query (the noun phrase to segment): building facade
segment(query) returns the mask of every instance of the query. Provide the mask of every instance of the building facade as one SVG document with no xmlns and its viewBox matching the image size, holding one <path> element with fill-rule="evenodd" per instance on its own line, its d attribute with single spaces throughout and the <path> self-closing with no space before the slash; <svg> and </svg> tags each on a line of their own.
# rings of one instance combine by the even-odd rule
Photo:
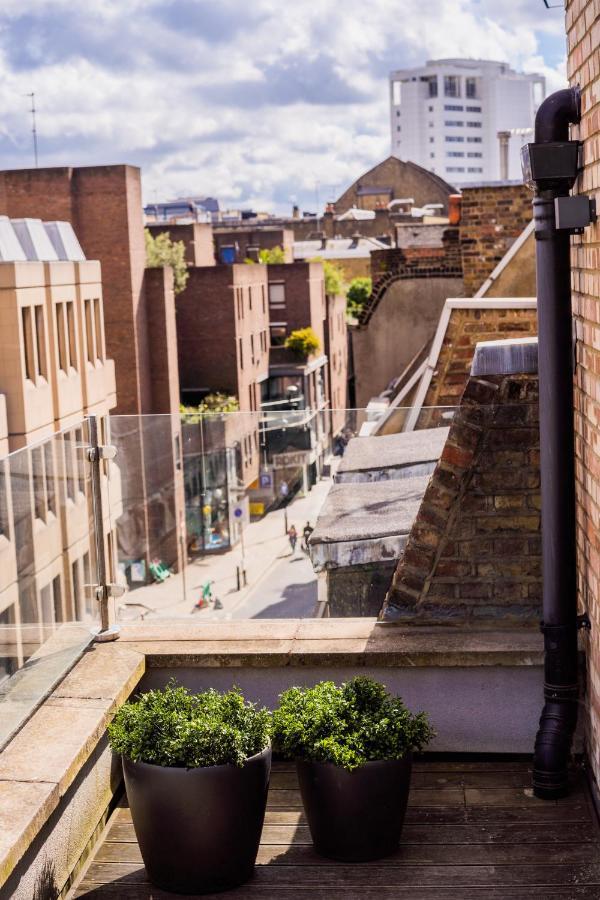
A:
<svg viewBox="0 0 600 900">
<path fill-rule="evenodd" d="M 537 107 L 545 95 L 545 80 L 542 75 L 517 73 L 505 63 L 483 60 L 459 59 L 430 60 L 423 67 L 393 71 L 390 75 L 390 101 L 391 151 L 394 156 L 415 162 L 457 185 L 493 180 L 521 179 L 519 148 L 527 139 Z M 498 132 L 505 133 L 499 140 Z"/>
</svg>

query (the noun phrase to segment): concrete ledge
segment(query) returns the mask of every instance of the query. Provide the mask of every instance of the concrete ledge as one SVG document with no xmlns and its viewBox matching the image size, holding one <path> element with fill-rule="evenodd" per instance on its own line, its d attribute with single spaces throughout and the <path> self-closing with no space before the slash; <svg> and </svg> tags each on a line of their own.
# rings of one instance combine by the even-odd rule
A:
<svg viewBox="0 0 600 900">
<path fill-rule="evenodd" d="M 523 374 L 536 374 L 538 370 L 538 341 L 536 336 L 526 338 L 513 338 L 495 341 L 479 342 L 476 346 L 471 369 L 471 376 Z"/>
</svg>

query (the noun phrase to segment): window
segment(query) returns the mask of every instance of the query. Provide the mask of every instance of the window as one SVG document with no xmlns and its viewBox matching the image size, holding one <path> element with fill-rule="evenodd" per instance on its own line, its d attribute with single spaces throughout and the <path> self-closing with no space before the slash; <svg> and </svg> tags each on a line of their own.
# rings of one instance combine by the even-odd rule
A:
<svg viewBox="0 0 600 900">
<path fill-rule="evenodd" d="M 45 475 L 44 470 L 44 462 L 41 447 L 34 447 L 31 452 L 31 459 L 33 476 L 34 498 L 34 505 L 35 517 L 45 523 L 47 510 L 46 505 Z"/>
<path fill-rule="evenodd" d="M 55 306 L 55 312 L 59 363 L 59 367 L 63 372 L 67 373 L 69 368 L 67 334 L 66 315 L 65 304 L 58 302 Z"/>
<path fill-rule="evenodd" d="M 21 308 L 24 350 L 26 378 L 35 382 L 35 355 L 33 337 L 32 310 L 29 306 Z"/>
<path fill-rule="evenodd" d="M 482 138 L 480 137 L 473 137 L 469 136 L 468 138 L 467 136 L 467 142 L 470 143 L 482 143 Z"/>
<path fill-rule="evenodd" d="M 468 152 L 466 157 L 473 158 L 480 158 L 482 157 L 482 153 L 480 152 Z"/>
<path fill-rule="evenodd" d="M 271 346 L 281 346 L 284 344 L 287 334 L 287 329 L 286 324 L 275 324 L 270 327 L 270 340 Z"/>
<path fill-rule="evenodd" d="M 401 111 L 399 110 L 396 111 L 396 116 L 399 117 L 401 113 Z"/>
<path fill-rule="evenodd" d="M 255 351 L 254 338 L 254 334 L 251 334 L 250 337 L 251 357 L 251 361 L 252 365 L 254 365 L 256 360 L 255 359 Z"/>
<path fill-rule="evenodd" d="M 448 151 L 447 154 L 448 157 L 464 157 L 464 152 L 460 151 Z"/>
<path fill-rule="evenodd" d="M 253 287 L 251 284 L 248 289 L 248 298 L 249 310 L 252 310 L 252 301 Z"/>
<path fill-rule="evenodd" d="M 47 379 L 46 345 L 45 342 L 44 319 L 44 310 L 42 304 L 34 306 L 35 314 L 36 348 L 37 350 L 37 374 Z"/>
<path fill-rule="evenodd" d="M 54 477 L 54 442 L 51 440 L 45 443 L 44 448 L 45 478 L 45 482 L 47 503 L 47 507 L 49 511 L 56 515 L 57 511 L 56 506 L 56 497 Z"/>
<path fill-rule="evenodd" d="M 70 366 L 75 369 L 78 369 L 77 346 L 76 341 L 75 320 L 74 303 L 70 301 L 66 303 L 67 326 L 67 330 L 69 350 L 69 357 Z"/>
<path fill-rule="evenodd" d="M 467 122 L 466 123 L 467 127 L 480 128 L 482 127 L 482 123 L 479 121 L 469 121 Z"/>
<path fill-rule="evenodd" d="M 432 135 L 430 138 L 429 136 L 429 141 L 430 143 L 434 143 L 435 139 Z"/>
<path fill-rule="evenodd" d="M 281 309 L 285 307 L 285 283 L 274 283 L 269 283 L 269 305 L 271 309 Z"/>
<path fill-rule="evenodd" d="M 262 305 L 262 309 L 263 313 L 266 313 L 266 289 L 264 283 L 261 286 Z"/>
<path fill-rule="evenodd" d="M 465 170 L 464 167 L 458 167 L 448 166 L 447 168 L 447 172 L 453 172 L 458 173 L 463 172 L 463 174 Z"/>
<path fill-rule="evenodd" d="M 65 463 L 66 485 L 66 489 L 67 497 L 74 502 L 75 498 L 75 478 L 73 458 L 73 439 L 71 431 L 63 433 L 63 443 Z"/>
<path fill-rule="evenodd" d="M 429 113 L 434 111 L 434 108 L 431 104 L 428 108 Z"/>
<path fill-rule="evenodd" d="M 52 582 L 53 605 L 54 617 L 54 622 L 63 622 L 62 600 L 61 581 L 60 576 L 56 576 Z"/>
<path fill-rule="evenodd" d="M 79 427 L 75 432 L 75 445 L 74 450 L 76 455 L 77 473 L 77 479 L 78 489 L 81 494 L 85 494 L 85 485 L 86 469 L 83 451 L 83 436 L 82 431 Z"/>
<path fill-rule="evenodd" d="M 432 76 L 428 82 L 428 94 L 430 98 L 434 98 L 438 96 L 438 87 L 437 76 Z"/>
<path fill-rule="evenodd" d="M 464 142 L 464 137 L 462 136 L 446 136 L 445 139 L 446 142 Z"/>
<path fill-rule="evenodd" d="M 98 361 L 102 362 L 103 358 L 103 354 L 102 350 L 103 346 L 103 337 L 101 313 L 100 299 L 96 297 L 93 301 L 95 333 L 95 343 L 96 357 Z"/>
<path fill-rule="evenodd" d="M 477 82 L 476 78 L 472 77 L 467 77 L 465 81 L 465 88 L 466 98 L 473 99 L 477 98 Z"/>
<path fill-rule="evenodd" d="M 460 97 L 459 84 L 459 78 L 456 76 L 444 76 L 444 93 L 446 97 Z"/>
<path fill-rule="evenodd" d="M 253 384 L 248 385 L 249 395 L 249 402 L 250 410 L 254 412 L 254 399 Z"/>
<path fill-rule="evenodd" d="M 445 103 L 444 108 L 445 111 L 462 112 L 464 109 L 463 105 L 458 105 L 446 104 Z"/>
<path fill-rule="evenodd" d="M 430 158 L 435 158 L 435 154 L 434 152 L 430 152 Z"/>
<path fill-rule="evenodd" d="M 396 132 L 401 132 L 401 127 L 402 126 L 398 125 L 396 130 L 398 131 Z"/>
<path fill-rule="evenodd" d="M 82 621 L 84 614 L 81 599 L 82 598 L 81 585 L 80 560 L 77 560 L 72 563 L 72 570 L 71 574 L 72 584 L 73 611 L 75 620 Z"/>
<path fill-rule="evenodd" d="M 471 173 L 481 173 L 483 172 L 483 168 L 481 167 L 469 167 L 467 171 Z"/>
<path fill-rule="evenodd" d="M 477 113 L 481 113 L 482 109 L 480 106 L 467 106 L 466 109 L 467 112 Z"/>
<path fill-rule="evenodd" d="M 459 120 L 448 120 L 444 122 L 444 125 L 448 127 L 462 127 L 464 124 L 464 122 Z"/>
<path fill-rule="evenodd" d="M 238 340 L 239 352 L 239 364 L 241 369 L 245 368 L 244 367 L 243 358 L 243 342 L 241 336 Z"/>
<path fill-rule="evenodd" d="M 93 301 L 90 299 L 85 299 L 85 314 L 86 336 L 87 362 L 93 364 L 95 359 L 94 334 L 94 322 L 92 305 Z"/>
</svg>

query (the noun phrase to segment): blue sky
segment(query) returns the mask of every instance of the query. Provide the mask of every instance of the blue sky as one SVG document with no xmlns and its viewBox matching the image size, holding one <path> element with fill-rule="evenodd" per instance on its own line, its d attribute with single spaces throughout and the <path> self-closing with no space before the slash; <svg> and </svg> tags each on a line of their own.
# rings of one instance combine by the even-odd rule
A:
<svg viewBox="0 0 600 900">
<path fill-rule="evenodd" d="M 307 210 L 339 193 L 361 172 L 389 154 L 387 75 L 390 69 L 421 63 L 428 58 L 463 56 L 505 60 L 520 70 L 543 72 L 550 90 L 564 85 L 564 25 L 562 9 L 547 10 L 541 0 L 488 0 L 297 0 L 290 5 L 270 0 L 90 0 L 78 5 L 69 0 L 3 0 L 0 12 L 0 149 L 2 168 L 27 167 L 32 161 L 28 92 L 37 92 L 40 165 L 78 165 L 126 162 L 142 166 L 145 201 L 187 194 L 218 196 L 224 205 L 288 211 L 295 200 Z"/>
</svg>

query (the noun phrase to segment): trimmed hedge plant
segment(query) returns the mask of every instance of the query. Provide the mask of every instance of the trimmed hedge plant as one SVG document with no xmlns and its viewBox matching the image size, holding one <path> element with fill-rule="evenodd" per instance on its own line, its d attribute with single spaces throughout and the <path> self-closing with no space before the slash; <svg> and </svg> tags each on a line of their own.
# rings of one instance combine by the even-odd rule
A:
<svg viewBox="0 0 600 900">
<path fill-rule="evenodd" d="M 273 714 L 273 748 L 286 757 L 333 763 L 348 770 L 354 770 L 368 761 L 401 759 L 407 752 L 422 749 L 434 735 L 425 713 L 412 714 L 406 707 L 401 698 L 390 696 L 384 685 L 367 676 L 359 676 L 339 686 L 330 681 L 321 682 L 311 688 L 293 687 L 281 694 L 279 707 Z"/>
<path fill-rule="evenodd" d="M 247 758 L 260 752 L 270 743 L 271 715 L 268 710 L 246 701 L 237 687 L 224 694 L 211 690 L 194 695 L 184 687 L 171 682 L 162 690 L 152 690 L 121 706 L 108 728 L 110 746 L 114 752 L 132 760 L 168 767 L 194 768 L 228 764 L 242 765 Z"/>
</svg>

